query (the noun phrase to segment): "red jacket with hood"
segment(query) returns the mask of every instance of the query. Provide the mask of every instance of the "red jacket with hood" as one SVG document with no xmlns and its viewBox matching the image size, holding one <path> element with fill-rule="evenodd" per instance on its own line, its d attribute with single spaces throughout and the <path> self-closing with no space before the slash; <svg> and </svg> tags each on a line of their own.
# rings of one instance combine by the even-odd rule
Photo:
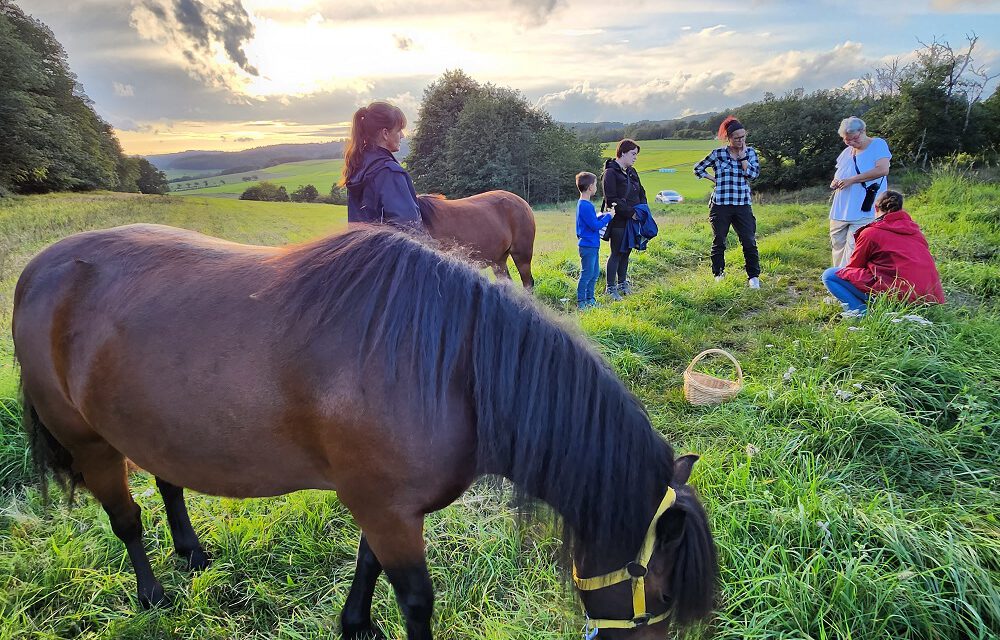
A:
<svg viewBox="0 0 1000 640">
<path fill-rule="evenodd" d="M 858 231 L 855 236 L 856 244 L 848 264 L 837 272 L 838 277 L 848 281 L 861 291 L 877 293 L 894 290 L 904 299 L 910 302 L 928 302 L 943 303 L 945 299 L 940 278 L 926 240 L 919 227 L 904 209 L 886 214 Z"/>
</svg>

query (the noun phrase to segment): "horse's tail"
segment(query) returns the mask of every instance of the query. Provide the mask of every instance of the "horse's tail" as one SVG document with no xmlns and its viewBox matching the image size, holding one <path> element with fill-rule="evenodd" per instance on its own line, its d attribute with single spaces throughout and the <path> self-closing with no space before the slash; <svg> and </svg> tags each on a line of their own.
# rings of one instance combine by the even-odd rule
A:
<svg viewBox="0 0 1000 640">
<path fill-rule="evenodd" d="M 82 484 L 82 475 L 73 469 L 73 456 L 53 435 L 40 419 L 27 391 L 22 386 L 21 393 L 22 415 L 22 426 L 28 437 L 33 465 L 45 503 L 49 502 L 48 485 L 48 475 L 52 474 L 71 502 L 76 487 Z"/>
</svg>

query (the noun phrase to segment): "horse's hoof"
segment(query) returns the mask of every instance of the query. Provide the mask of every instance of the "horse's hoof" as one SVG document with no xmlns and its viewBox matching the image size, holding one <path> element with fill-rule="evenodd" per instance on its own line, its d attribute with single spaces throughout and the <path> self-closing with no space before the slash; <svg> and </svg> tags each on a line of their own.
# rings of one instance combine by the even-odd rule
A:
<svg viewBox="0 0 1000 640">
<path fill-rule="evenodd" d="M 210 557 L 202 549 L 197 549 L 187 554 L 188 564 L 188 570 L 191 572 L 198 572 L 207 568 L 211 563 Z"/>
<path fill-rule="evenodd" d="M 145 592 L 141 589 L 138 593 L 139 602 L 143 609 L 147 610 L 153 607 L 165 607 L 170 605 L 170 600 L 166 595 L 161 584 L 155 581 L 152 588 Z"/>
</svg>

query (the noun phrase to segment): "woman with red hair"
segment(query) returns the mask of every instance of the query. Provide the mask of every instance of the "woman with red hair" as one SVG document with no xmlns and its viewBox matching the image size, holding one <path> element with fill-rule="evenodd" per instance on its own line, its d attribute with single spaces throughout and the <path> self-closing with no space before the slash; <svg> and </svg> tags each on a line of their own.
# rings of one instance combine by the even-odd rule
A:
<svg viewBox="0 0 1000 640">
<path fill-rule="evenodd" d="M 721 123 L 718 133 L 719 140 L 726 140 L 728 145 L 715 149 L 693 168 L 697 177 L 711 180 L 715 186 L 711 197 L 709 219 L 714 235 L 711 253 L 712 270 L 717 282 L 725 277 L 725 251 L 730 225 L 735 229 L 742 245 L 749 288 L 760 289 L 760 266 L 755 234 L 756 224 L 751 205 L 750 181 L 759 176 L 760 167 L 756 151 L 746 144 L 747 131 L 735 116 L 730 115 Z M 713 175 L 707 172 L 708 167 L 713 170 Z"/>
<path fill-rule="evenodd" d="M 400 150 L 406 118 L 399 108 L 386 102 L 377 101 L 357 110 L 353 117 L 350 137 L 345 147 L 345 162 L 341 184 L 346 185 L 348 192 L 348 223 L 389 224 L 402 228 L 423 229 L 415 189 L 408 173 L 392 155 Z"/>
</svg>

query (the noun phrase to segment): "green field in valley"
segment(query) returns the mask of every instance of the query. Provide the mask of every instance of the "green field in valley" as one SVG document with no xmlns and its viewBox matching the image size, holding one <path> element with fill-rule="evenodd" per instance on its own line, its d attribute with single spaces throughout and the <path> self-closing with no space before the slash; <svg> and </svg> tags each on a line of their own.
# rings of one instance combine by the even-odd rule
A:
<svg viewBox="0 0 1000 640">
<path fill-rule="evenodd" d="M 693 173 L 693 166 L 707 155 L 709 151 L 724 144 L 715 140 L 648 140 L 639 142 L 641 148 L 635 166 L 651 205 L 657 191 L 668 189 L 674 190 L 681 194 L 687 202 L 702 202 L 706 204 L 713 185 L 710 181 L 696 178 Z M 605 157 L 613 157 L 617 143 L 610 143 L 603 146 Z M 674 173 L 661 173 L 660 168 L 676 169 Z"/>
<path fill-rule="evenodd" d="M 332 185 L 340 180 L 343 166 L 343 159 L 331 159 L 329 160 L 310 160 L 283 164 L 263 169 L 223 176 L 206 177 L 184 182 L 171 183 L 170 189 L 178 195 L 237 198 L 249 187 L 260 181 L 268 181 L 283 187 L 290 193 L 300 186 L 311 184 L 317 188 L 321 195 L 329 194 Z M 243 180 L 257 176 L 255 180 Z M 203 186 L 206 181 L 209 186 Z"/>
<path fill-rule="evenodd" d="M 641 148 L 636 167 L 651 202 L 657 192 L 664 189 L 675 189 L 691 202 L 705 202 L 713 186 L 709 181 L 696 179 L 692 172 L 693 165 L 721 143 L 713 140 L 654 140 L 640 142 Z M 340 179 L 343 165 L 343 159 L 331 160 L 316 160 L 288 163 L 258 170 L 224 176 L 204 177 L 192 181 L 171 183 L 171 190 L 178 195 L 236 198 L 247 188 L 260 181 L 269 181 L 284 187 L 290 193 L 301 185 L 314 184 L 322 195 L 328 194 L 332 185 Z M 606 157 L 614 154 L 615 143 L 603 146 Z M 676 173 L 660 173 L 659 168 L 674 168 Z M 182 171 L 172 171 L 171 174 L 189 175 Z M 243 180 L 255 176 L 259 180 Z"/>
<path fill-rule="evenodd" d="M 861 321 L 843 321 L 836 306 L 824 303 L 820 274 L 829 262 L 826 205 L 757 205 L 763 288 L 749 291 L 739 276 L 740 247 L 728 251 L 730 279 L 716 284 L 707 264 L 711 237 L 703 202 L 689 202 L 658 214 L 661 233 L 634 261 L 631 275 L 637 294 L 582 314 L 573 309 L 579 261 L 575 246 L 572 204 L 538 210 L 535 299 L 574 331 L 581 331 L 648 408 L 652 423 L 679 451 L 702 454 L 691 481 L 702 495 L 720 552 L 721 596 L 716 619 L 685 636 L 696 640 L 893 639 L 995 640 L 1000 625 L 1000 448 L 996 447 L 1000 408 L 1000 187 L 941 172 L 907 207 L 927 233 L 950 303 L 936 307 L 906 307 L 881 299 Z M 352 574 L 359 531 L 334 493 L 307 491 L 270 499 L 232 500 L 194 494 L 187 499 L 192 520 L 215 564 L 192 578 L 173 555 L 163 504 L 147 474 L 134 475 L 131 488 L 141 506 L 151 562 L 174 604 L 147 612 L 137 610 L 131 566 L 101 507 L 82 490 L 75 508 L 42 505 L 17 424 L 16 370 L 5 368 L 0 383 L 0 453 L 0 639 L 41 638 L 128 639 L 333 638 Z M 433 625 L 440 640 L 562 640 L 580 637 L 583 618 L 559 560 L 559 530 L 542 521 L 519 521 L 494 484 L 484 483 L 426 521 L 427 556 L 437 597 Z M 244 242 L 280 244 L 321 236 L 344 226 L 343 207 L 112 194 L 55 194 L 0 201 L 0 367 L 11 363 L 10 296 L 19 270 L 42 246 L 75 231 L 137 221 L 173 224 Z M 682 372 L 694 355 L 707 347 L 726 347 L 743 363 L 747 386 L 735 400 L 715 407 L 692 407 L 682 398 Z M 394 639 L 405 634 L 387 581 L 379 580 L 373 617 Z M 644 143 L 640 167 L 673 163 L 677 149 L 658 157 L 655 143 Z M 709 363 L 706 370 L 729 377 L 727 367 Z M 693 161 L 712 146 L 689 150 Z"/>
</svg>

